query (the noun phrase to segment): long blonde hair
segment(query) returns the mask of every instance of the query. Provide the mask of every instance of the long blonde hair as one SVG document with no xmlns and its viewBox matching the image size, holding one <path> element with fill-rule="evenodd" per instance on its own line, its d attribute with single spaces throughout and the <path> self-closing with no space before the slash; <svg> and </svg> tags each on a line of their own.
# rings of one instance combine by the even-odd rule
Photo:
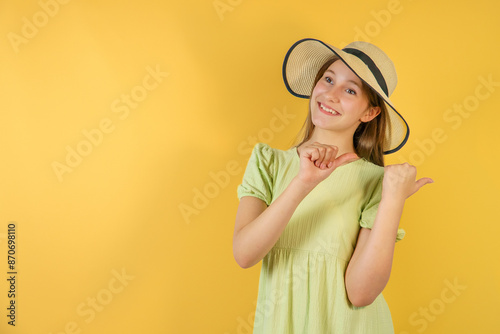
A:
<svg viewBox="0 0 500 334">
<path fill-rule="evenodd" d="M 370 107 L 380 107 L 381 112 L 372 120 L 368 122 L 362 122 L 356 130 L 353 136 L 353 145 L 356 153 L 360 158 L 364 158 L 369 161 L 380 166 L 384 166 L 384 148 L 386 141 L 386 126 L 390 139 L 390 125 L 387 108 L 383 99 L 361 79 L 363 90 L 367 96 Z M 310 104 L 309 102 L 308 115 L 300 131 L 295 140 L 293 147 L 297 147 L 311 138 L 315 126 L 312 121 Z M 331 64 L 340 58 L 334 57 L 326 62 L 319 70 L 314 81 L 313 89 Z"/>
</svg>

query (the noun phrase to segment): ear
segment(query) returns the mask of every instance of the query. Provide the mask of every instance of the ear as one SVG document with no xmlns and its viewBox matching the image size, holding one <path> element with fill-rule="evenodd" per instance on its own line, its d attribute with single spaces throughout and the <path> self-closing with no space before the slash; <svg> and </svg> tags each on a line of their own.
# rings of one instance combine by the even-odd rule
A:
<svg viewBox="0 0 500 334">
<path fill-rule="evenodd" d="M 365 113 L 364 113 L 360 119 L 361 122 L 368 122 L 375 118 L 376 116 L 380 114 L 381 110 L 380 107 L 376 106 L 378 107 L 369 107 Z"/>
</svg>

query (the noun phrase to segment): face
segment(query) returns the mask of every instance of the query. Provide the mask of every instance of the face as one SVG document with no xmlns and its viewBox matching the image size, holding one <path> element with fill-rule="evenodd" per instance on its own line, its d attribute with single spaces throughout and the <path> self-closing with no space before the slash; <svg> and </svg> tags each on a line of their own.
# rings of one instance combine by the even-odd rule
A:
<svg viewBox="0 0 500 334">
<path fill-rule="evenodd" d="M 353 134 L 356 129 L 361 122 L 368 122 L 377 116 L 380 111 L 380 107 L 370 107 L 366 93 L 362 90 L 362 82 L 342 61 L 338 60 L 330 65 L 316 85 L 310 98 L 312 123 L 317 127 L 341 133 L 346 133 Z"/>
</svg>

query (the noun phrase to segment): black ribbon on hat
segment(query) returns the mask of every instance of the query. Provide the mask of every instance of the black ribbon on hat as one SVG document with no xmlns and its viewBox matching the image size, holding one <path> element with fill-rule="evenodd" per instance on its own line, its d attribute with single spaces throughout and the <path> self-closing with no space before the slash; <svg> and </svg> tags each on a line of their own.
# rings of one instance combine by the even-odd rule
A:
<svg viewBox="0 0 500 334">
<path fill-rule="evenodd" d="M 376 79 L 379 85 L 386 95 L 387 96 L 389 95 L 387 87 L 386 82 L 380 70 L 379 69 L 370 57 L 363 52 L 357 49 L 351 48 L 345 48 L 341 50 L 357 57 L 365 63 L 368 67 Z"/>
</svg>

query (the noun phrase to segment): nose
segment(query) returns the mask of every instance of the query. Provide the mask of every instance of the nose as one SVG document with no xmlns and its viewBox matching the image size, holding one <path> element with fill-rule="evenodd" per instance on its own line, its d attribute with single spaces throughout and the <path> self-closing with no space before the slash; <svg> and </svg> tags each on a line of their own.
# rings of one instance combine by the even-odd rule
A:
<svg viewBox="0 0 500 334">
<path fill-rule="evenodd" d="M 339 100 L 339 96 L 340 92 L 339 91 L 339 87 L 336 85 L 332 85 L 325 93 L 326 98 L 331 101 L 334 102 L 338 102 Z"/>
</svg>

